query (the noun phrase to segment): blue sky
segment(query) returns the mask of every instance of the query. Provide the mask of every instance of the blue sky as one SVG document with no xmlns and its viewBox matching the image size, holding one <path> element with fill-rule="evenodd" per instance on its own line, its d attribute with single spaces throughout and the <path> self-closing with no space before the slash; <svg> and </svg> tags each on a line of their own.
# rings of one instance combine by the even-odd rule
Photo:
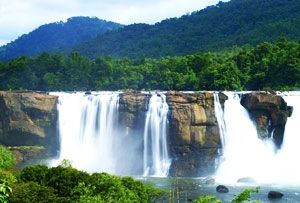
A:
<svg viewBox="0 0 300 203">
<path fill-rule="evenodd" d="M 95 16 L 99 18 L 124 24 L 139 23 L 154 23 L 170 17 L 178 17 L 192 11 L 199 10 L 207 6 L 216 4 L 220 0 L 0 0 L 0 46 L 14 40 L 21 35 L 29 32 L 41 25 L 47 23 L 65 20 L 70 17 L 77 16 Z"/>
</svg>

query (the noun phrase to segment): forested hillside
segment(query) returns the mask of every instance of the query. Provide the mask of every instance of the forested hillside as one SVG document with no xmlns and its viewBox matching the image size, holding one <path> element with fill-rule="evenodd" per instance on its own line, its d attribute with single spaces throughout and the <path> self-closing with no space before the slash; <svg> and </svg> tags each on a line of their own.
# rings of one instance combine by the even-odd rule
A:
<svg viewBox="0 0 300 203">
<path fill-rule="evenodd" d="M 158 58 L 164 56 L 169 56 L 190 54 L 200 50 L 218 50 L 237 45 L 239 46 L 247 44 L 256 45 L 263 41 L 273 42 L 282 36 L 292 39 L 300 40 L 300 0 L 232 0 L 226 3 L 221 2 L 215 6 L 211 6 L 207 8 L 197 12 L 177 18 L 168 19 L 154 25 L 140 24 L 129 25 L 123 28 L 98 37 L 90 41 L 77 46 L 74 50 L 79 52 L 83 55 L 94 58 L 100 55 L 108 55 L 120 57 L 126 56 L 131 58 L 152 57 Z"/>
<path fill-rule="evenodd" d="M 146 57 L 157 58 L 165 56 L 171 56 L 191 54 L 197 51 L 210 51 L 223 50 L 230 47 L 248 45 L 256 45 L 263 41 L 273 42 L 283 36 L 289 39 L 296 40 L 300 40 L 300 0 L 232 0 L 226 3 L 221 2 L 215 6 L 211 6 L 199 11 L 176 18 L 167 19 L 154 25 L 142 24 L 134 24 L 120 28 L 122 25 L 97 19 L 98 18 L 78 17 L 71 18 L 65 23 L 60 22 L 44 25 L 26 35 L 22 36 L 15 41 L 6 46 L 0 47 L 0 59 L 11 59 L 22 55 L 29 56 L 33 56 L 44 52 L 58 52 L 66 54 L 76 51 L 90 58 L 95 58 L 100 55 L 105 56 L 126 57 L 138 59 Z"/>
<path fill-rule="evenodd" d="M 300 42 L 288 41 L 283 38 L 272 44 L 265 42 L 260 44 L 255 47 L 245 50 L 237 48 L 231 51 L 215 52 L 201 52 L 191 55 L 171 57 L 164 57 L 160 59 L 152 59 L 148 58 L 137 60 L 125 58 L 99 57 L 94 61 L 77 53 L 73 53 L 66 57 L 62 55 L 44 53 L 36 57 L 31 58 L 21 57 L 6 63 L 0 63 L 0 90 L 22 90 L 26 89 L 35 90 L 56 91 L 60 90 L 64 91 L 83 90 L 118 90 L 123 89 L 152 90 L 156 89 L 161 90 L 261 90 L 265 89 L 288 90 L 300 89 Z"/>
<path fill-rule="evenodd" d="M 68 18 L 67 22 L 59 22 L 43 25 L 28 34 L 23 35 L 16 40 L 3 47 L 0 47 L 0 59 L 11 59 L 23 55 L 27 56 L 31 56 L 39 54 L 45 51 L 50 52 L 58 51 L 61 49 L 68 49 L 75 45 L 84 41 L 89 40 L 108 31 L 120 28 L 122 25 L 115 23 L 102 20 L 97 18 L 81 17 Z"/>
</svg>

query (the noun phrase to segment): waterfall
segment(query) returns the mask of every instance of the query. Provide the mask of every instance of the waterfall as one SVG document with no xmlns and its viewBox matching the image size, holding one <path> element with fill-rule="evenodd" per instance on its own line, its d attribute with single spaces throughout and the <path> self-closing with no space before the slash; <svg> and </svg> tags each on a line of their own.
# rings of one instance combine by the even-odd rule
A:
<svg viewBox="0 0 300 203">
<path fill-rule="evenodd" d="M 214 104 L 215 116 L 216 116 L 219 128 L 220 135 L 221 141 L 222 146 L 225 146 L 226 140 L 226 127 L 225 123 L 223 110 L 219 100 L 219 96 L 218 93 L 214 93 Z"/>
<path fill-rule="evenodd" d="M 263 140 L 259 139 L 254 123 L 252 122 L 246 109 L 243 108 L 240 103 L 239 94 L 227 92 L 228 99 L 225 103 L 224 108 L 224 112 L 216 107 L 216 116 L 219 124 L 220 134 L 224 136 L 222 162 L 217 170 L 215 178 L 219 183 L 236 184 L 238 179 L 248 177 L 253 179 L 258 183 L 263 184 L 300 185 L 300 179 L 299 174 L 300 168 L 300 164 L 294 157 L 300 153 L 300 149 L 299 145 L 300 141 L 300 137 L 297 132 L 299 126 L 300 116 L 300 92 L 286 92 L 281 95 L 285 100 L 289 106 L 293 106 L 294 110 L 292 116 L 288 119 L 285 130 L 283 144 L 280 150 L 276 151 L 273 143 L 270 139 Z M 215 106 L 219 106 L 218 94 L 215 94 Z M 225 128 L 222 122 L 218 121 L 223 117 L 224 116 Z"/>
<path fill-rule="evenodd" d="M 167 139 L 167 121 L 168 105 L 166 101 L 166 96 L 162 94 L 156 94 L 156 93 L 151 96 L 148 107 L 148 111 L 146 117 L 144 132 L 144 176 L 148 176 L 167 177 L 170 165 L 170 159 L 168 154 Z"/>
<path fill-rule="evenodd" d="M 143 126 L 128 127 L 125 123 L 119 123 L 120 119 L 123 114 L 119 114 L 119 92 L 93 92 L 87 96 L 83 93 L 75 93 L 53 92 L 52 95 L 58 96 L 58 121 L 60 141 L 60 150 L 58 159 L 51 161 L 50 165 L 58 165 L 62 160 L 66 159 L 71 161 L 72 166 L 78 169 L 90 172 L 106 172 L 118 175 L 133 175 L 156 176 L 164 177 L 168 175 L 170 160 L 168 153 L 167 140 L 167 120 L 168 106 L 166 102 L 166 96 L 162 94 L 153 94 L 149 102 L 145 120 L 141 122 Z"/>
<path fill-rule="evenodd" d="M 117 123 L 115 114 L 116 115 L 118 111 L 118 93 L 104 92 L 91 95 L 84 95 L 84 93 L 51 93 L 58 96 L 59 96 L 58 109 L 59 117 L 58 126 L 59 124 L 60 144 L 60 153 L 58 163 L 64 159 L 70 160 L 73 166 L 79 169 L 88 171 L 89 172 L 103 172 L 116 173 L 116 161 L 114 151 L 114 144 L 116 137 L 116 131 L 115 131 Z"/>
<path fill-rule="evenodd" d="M 216 180 L 225 183 L 235 183 L 239 178 L 248 177 L 254 178 L 257 180 L 264 180 L 264 175 L 268 172 L 266 167 L 272 160 L 274 152 L 274 147 L 271 141 L 261 141 L 258 137 L 255 125 L 251 120 L 247 111 L 240 103 L 240 99 L 239 94 L 227 92 L 228 99 L 225 103 L 224 108 L 224 122 L 226 127 L 221 126 L 224 125 L 218 120 L 220 129 L 224 129 L 223 134 L 225 142 L 223 145 L 223 160 L 218 169 L 216 175 Z M 222 118 L 222 111 L 216 111 L 216 117 Z"/>
</svg>

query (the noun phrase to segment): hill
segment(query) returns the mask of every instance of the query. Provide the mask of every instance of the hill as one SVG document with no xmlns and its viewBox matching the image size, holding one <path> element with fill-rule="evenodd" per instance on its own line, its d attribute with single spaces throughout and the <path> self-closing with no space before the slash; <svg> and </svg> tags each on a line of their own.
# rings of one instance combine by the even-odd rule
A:
<svg viewBox="0 0 300 203">
<path fill-rule="evenodd" d="M 23 55 L 30 56 L 39 54 L 44 51 L 48 52 L 52 52 L 57 51 L 64 48 L 69 48 L 75 45 L 84 41 L 92 39 L 99 35 L 103 34 L 108 31 L 120 28 L 122 25 L 116 23 L 98 19 L 99 18 L 79 17 L 72 17 L 67 20 L 67 22 L 59 22 L 47 24 L 43 25 L 31 32 L 23 35 L 16 40 L 10 43 L 5 46 L 0 47 L 0 59 L 11 59 Z"/>
<path fill-rule="evenodd" d="M 164 56 L 182 55 L 193 53 L 200 50 L 218 50 L 234 46 L 239 46 L 247 44 L 254 45 L 258 44 L 263 41 L 275 42 L 281 35 L 294 40 L 300 40 L 300 0 L 232 0 L 226 3 L 221 2 L 214 6 L 207 7 L 207 8 L 179 18 L 174 18 L 168 19 L 154 25 L 140 24 L 135 24 L 127 26 L 121 29 L 110 32 L 76 46 L 74 50 L 86 56 L 94 58 L 99 55 L 108 55 L 120 57 L 128 57 L 132 58 L 151 57 L 158 58 Z"/>
</svg>

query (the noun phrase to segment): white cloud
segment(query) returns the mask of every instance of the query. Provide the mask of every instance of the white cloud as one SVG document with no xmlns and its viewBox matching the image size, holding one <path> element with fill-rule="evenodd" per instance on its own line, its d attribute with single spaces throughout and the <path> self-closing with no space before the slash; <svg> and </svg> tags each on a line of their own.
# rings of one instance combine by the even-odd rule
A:
<svg viewBox="0 0 300 203">
<path fill-rule="evenodd" d="M 95 16 L 99 18 L 117 22 L 124 24 L 139 23 L 143 22 L 151 24 L 162 20 L 166 18 L 177 17 L 192 11 L 199 10 L 209 5 L 217 4 L 219 0 L 136 0 L 0 0 L 0 45 L 16 38 L 22 34 L 27 33 L 41 25 L 47 23 L 64 20 L 73 16 Z"/>
</svg>

